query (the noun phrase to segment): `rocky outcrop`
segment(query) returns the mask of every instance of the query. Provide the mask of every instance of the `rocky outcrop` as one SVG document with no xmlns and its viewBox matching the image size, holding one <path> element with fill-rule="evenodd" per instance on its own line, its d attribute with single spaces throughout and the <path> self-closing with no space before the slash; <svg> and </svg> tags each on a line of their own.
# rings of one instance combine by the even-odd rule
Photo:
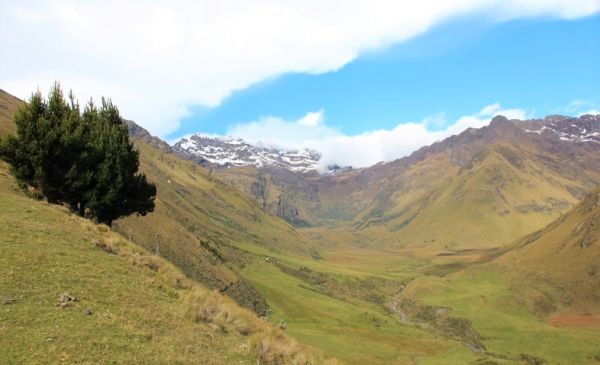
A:
<svg viewBox="0 0 600 365">
<path fill-rule="evenodd" d="M 292 204 L 284 195 L 279 195 L 276 205 L 276 215 L 282 218 L 295 226 L 308 226 L 309 224 L 300 218 L 299 209 Z"/>
<path fill-rule="evenodd" d="M 129 120 L 124 120 L 125 123 L 128 129 L 129 135 L 135 140 L 142 141 L 154 147 L 167 152 L 172 152 L 172 148 L 165 142 L 158 138 L 153 136 L 145 129 L 134 122 Z"/>
</svg>

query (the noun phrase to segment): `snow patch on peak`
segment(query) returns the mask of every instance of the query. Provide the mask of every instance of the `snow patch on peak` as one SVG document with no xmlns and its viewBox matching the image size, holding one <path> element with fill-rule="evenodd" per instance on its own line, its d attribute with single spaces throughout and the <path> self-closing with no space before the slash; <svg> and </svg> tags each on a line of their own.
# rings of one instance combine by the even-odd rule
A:
<svg viewBox="0 0 600 365">
<path fill-rule="evenodd" d="M 536 128 L 529 129 L 524 127 L 522 128 L 525 132 L 559 139 L 561 141 L 588 143 L 600 143 L 600 115 L 585 115 L 579 118 L 571 118 L 559 116 L 550 116 L 540 121 L 532 121 Z"/>
<path fill-rule="evenodd" d="M 185 155 L 191 156 L 198 160 L 222 167 L 242 166 L 269 167 L 277 167 L 300 173 L 316 171 L 321 155 L 317 152 L 305 149 L 293 151 L 287 151 L 259 144 L 251 144 L 239 138 L 229 137 L 220 137 L 201 134 L 195 134 L 181 139 L 173 145 L 175 151 Z"/>
</svg>

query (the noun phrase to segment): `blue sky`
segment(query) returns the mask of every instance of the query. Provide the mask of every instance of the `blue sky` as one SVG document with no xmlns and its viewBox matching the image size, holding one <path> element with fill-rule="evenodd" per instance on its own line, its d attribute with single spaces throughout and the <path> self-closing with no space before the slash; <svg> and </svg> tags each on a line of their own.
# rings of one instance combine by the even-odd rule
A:
<svg viewBox="0 0 600 365">
<path fill-rule="evenodd" d="M 0 1 L 0 41 L 11 57 L 0 57 L 0 88 L 25 99 L 37 88 L 45 92 L 56 80 L 82 100 L 110 97 L 124 115 L 170 143 L 193 132 L 236 136 L 289 149 L 310 148 L 322 152 L 322 164 L 364 166 L 405 156 L 418 148 L 469 128 L 485 126 L 496 113 L 519 119 L 558 113 L 572 115 L 600 110 L 600 0 L 425 0 L 413 1 L 381 0 L 280 0 L 229 0 L 225 2 L 205 0 L 86 0 L 25 0 L 17 2 Z"/>
<path fill-rule="evenodd" d="M 506 107 L 523 109 L 531 118 L 555 113 L 574 114 L 600 106 L 600 15 L 576 20 L 537 19 L 517 20 L 499 24 L 480 18 L 460 18 L 443 24 L 422 35 L 384 50 L 366 54 L 338 70 L 317 75 L 302 73 L 285 74 L 234 93 L 215 108 L 193 107 L 191 116 L 183 119 L 181 128 L 168 136 L 172 139 L 198 131 L 225 135 L 231 125 L 258 120 L 267 116 L 275 116 L 288 120 L 300 118 L 308 111 L 324 110 L 325 122 L 345 134 L 355 134 L 381 128 L 390 129 L 403 122 L 420 121 L 429 116 L 443 113 L 443 120 L 430 128 L 442 128 L 466 114 L 478 111 L 484 106 L 497 102 Z"/>
</svg>

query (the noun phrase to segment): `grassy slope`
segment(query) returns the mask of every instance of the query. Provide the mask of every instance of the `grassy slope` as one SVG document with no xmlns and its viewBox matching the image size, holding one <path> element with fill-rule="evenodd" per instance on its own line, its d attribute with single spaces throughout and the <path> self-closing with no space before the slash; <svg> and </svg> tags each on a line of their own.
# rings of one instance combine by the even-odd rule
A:
<svg viewBox="0 0 600 365">
<path fill-rule="evenodd" d="M 498 259 L 498 264 L 506 267 L 514 279 L 522 281 L 524 287 L 535 288 L 541 297 L 537 298 L 537 305 L 544 304 L 540 301 L 545 298 L 549 305 L 534 309 L 550 311 L 563 308 L 571 310 L 600 312 L 600 187 L 598 187 L 583 201 L 561 218 L 545 228 L 526 237 L 507 253 Z"/>
<path fill-rule="evenodd" d="M 437 245 L 439 249 L 457 250 L 478 248 L 497 247 L 542 227 L 556 219 L 570 207 L 578 202 L 578 198 L 572 195 L 571 191 L 590 191 L 590 182 L 600 179 L 596 173 L 574 180 L 569 174 L 553 171 L 542 166 L 536 157 L 535 152 L 523 147 L 519 150 L 510 145 L 492 144 L 471 158 L 467 166 L 460 168 L 452 164 L 450 154 L 441 154 L 420 162 L 388 184 L 365 215 L 359 218 L 355 224 L 364 227 L 372 223 L 382 225 L 391 231 L 391 237 L 384 237 L 385 242 L 395 240 L 402 244 L 419 245 Z M 520 156 L 518 163 L 510 160 L 507 156 Z"/>
<path fill-rule="evenodd" d="M 480 265 L 443 277 L 421 277 L 412 282 L 403 293 L 404 298 L 413 298 L 424 304 L 451 307 L 453 315 L 469 319 L 477 331 L 485 338 L 484 342 L 489 353 L 504 355 L 508 360 L 520 361 L 523 354 L 531 355 L 551 363 L 570 364 L 596 364 L 600 355 L 600 322 L 596 320 L 600 312 L 600 277 L 596 274 L 600 256 L 600 233 L 598 226 L 600 219 L 600 189 L 596 189 L 592 194 L 563 217 L 541 230 L 519 241 L 505 254 L 487 264 Z M 552 324 L 558 319 L 563 319 L 560 326 Z"/>
<path fill-rule="evenodd" d="M 156 250 L 157 242 L 159 253 L 183 269 L 186 274 L 230 295 L 243 305 L 260 313 L 266 309 L 261 297 L 235 271 L 248 260 L 247 255 L 235 246 L 244 243 L 263 247 L 274 252 L 283 251 L 305 256 L 315 253 L 312 243 L 299 234 L 286 222 L 261 210 L 253 200 L 218 180 L 211 177 L 207 171 L 192 162 L 182 160 L 165 151 L 150 146 L 139 140 L 136 144 L 140 151 L 141 169 L 157 187 L 158 193 L 155 212 L 143 217 L 130 216 L 115 222 L 116 229 L 150 250 Z"/>
<path fill-rule="evenodd" d="M 17 352 L 6 354 L 6 360 L 26 359 L 35 361 L 29 351 L 43 343 L 35 357 L 45 353 L 93 363 L 108 350 L 114 352 L 114 360 L 120 363 L 162 363 L 198 361 L 205 363 L 218 363 L 262 357 L 262 362 L 283 357 L 287 361 L 308 359 L 313 363 L 321 363 L 321 355 L 305 349 L 256 319 L 254 314 L 245 312 L 221 295 L 209 292 L 188 281 L 168 264 L 101 227 L 69 215 L 60 208 L 34 202 L 20 195 L 14 187 L 6 166 L 0 168 L 1 187 L 0 202 L 14 210 L 6 209 L 1 228 L 7 230 L 17 243 L 30 245 L 28 255 L 17 252 L 17 246 L 7 246 L 14 241 L 2 241 L 7 271 L 11 276 L 4 275 L 0 295 L 23 301 L 43 291 L 44 305 L 36 306 L 35 302 L 7 308 L 6 312 L 22 318 L 24 314 L 14 309 L 35 311 L 26 320 L 39 322 L 40 338 L 34 337 L 27 328 L 20 326 L 20 335 L 10 344 Z M 231 242 L 278 251 L 282 249 L 306 258 L 315 253 L 309 242 L 281 220 L 265 213 L 251 199 L 210 177 L 208 173 L 194 164 L 177 159 L 166 152 L 163 145 L 150 138 L 141 138 L 136 143 L 141 152 L 141 167 L 158 186 L 157 211 L 145 217 L 129 217 L 116 222 L 115 227 L 132 240 L 154 252 L 157 246 L 160 255 L 167 258 L 192 278 L 225 292 L 254 310 L 264 310 L 264 300 L 233 268 L 244 266 L 248 259 L 248 254 L 235 248 Z M 87 332 L 99 325 L 93 321 L 79 330 L 72 329 L 80 318 L 60 316 L 41 321 L 35 317 L 47 310 L 45 303 L 54 309 L 57 293 L 64 291 L 87 296 L 77 303 L 77 315 L 81 314 L 84 305 L 96 312 L 98 305 L 120 314 L 109 323 L 106 331 L 124 334 L 113 339 L 97 338 Z M 11 115 L 19 101 L 4 92 L 0 97 L 0 106 L 11 113 L 0 115 L 4 133 L 15 130 Z M 170 273 L 158 281 L 154 272 L 129 266 L 143 257 L 151 257 L 149 262 L 157 262 Z M 224 337 L 216 328 L 239 332 L 236 326 L 248 327 L 248 321 L 256 333 L 251 340 L 250 354 L 237 348 L 249 339 L 234 333 Z M 105 238 L 127 248 L 120 248 L 123 259 L 108 255 L 93 245 Z M 55 329 L 52 333 L 74 342 L 70 349 L 80 354 L 76 356 L 63 345 L 50 346 L 55 337 L 42 338 L 50 326 L 65 326 L 64 330 Z M 14 287 L 11 279 L 18 278 L 24 282 L 40 282 L 39 277 L 46 279 L 33 294 Z M 171 288 L 175 282 L 184 282 L 196 289 L 182 301 L 177 300 L 179 290 Z M 181 322 L 206 311 L 203 302 L 208 302 L 210 318 L 203 324 Z M 40 214 L 33 216 L 37 223 L 25 227 L 20 221 L 39 206 L 43 207 Z M 1 330 L 12 331 L 19 322 L 11 315 Z M 29 277 L 20 272 L 20 268 L 34 265 Z M 151 277 L 138 280 L 136 269 Z M 99 354 L 93 349 L 105 343 Z M 43 252 L 37 248 L 40 243 L 45 243 Z M 60 273 L 59 278 L 43 272 Z M 142 345 L 135 342 L 140 332 Z M 42 265 L 46 257 L 50 259 L 49 265 Z M 101 269 L 90 263 L 101 262 Z M 103 312 L 103 318 L 113 316 Z M 39 233 L 32 231 L 41 226 Z M 60 271 L 63 264 L 69 267 Z"/>
<path fill-rule="evenodd" d="M 286 361 L 320 357 L 303 349 L 262 322 L 251 312 L 239 308 L 233 302 L 190 281 L 172 265 L 129 242 L 109 229 L 72 215 L 63 208 L 28 198 L 19 191 L 6 166 L 0 162 L 0 293 L 4 304 L 0 309 L 0 364 L 32 363 L 108 363 L 131 364 L 197 363 L 210 364 L 254 363 L 258 353 L 272 357 L 285 352 L 296 353 Z M 60 307 L 58 295 L 66 291 L 78 299 L 64 308 Z"/>
<path fill-rule="evenodd" d="M 280 219 L 265 213 L 252 199 L 209 175 L 207 171 L 191 162 L 183 161 L 167 152 L 165 145 L 138 127 L 135 140 L 140 153 L 141 169 L 158 188 L 155 212 L 145 217 L 132 216 L 115 222 L 114 227 L 124 235 L 149 250 L 156 251 L 179 267 L 189 276 L 228 294 L 242 305 L 259 313 L 264 313 L 266 306 L 264 298 L 230 267 L 244 265 L 245 259 L 244 252 L 236 251 L 231 242 L 248 242 L 277 251 L 283 250 L 301 255 L 317 254 L 310 242 L 293 230 L 291 226 Z M 0 90 L 0 136 L 15 129 L 12 115 L 21 101 Z"/>
<path fill-rule="evenodd" d="M 273 255 L 277 264 L 257 261 L 245 267 L 242 272 L 266 297 L 272 311 L 270 316 L 273 323 L 283 319 L 288 325 L 287 332 L 303 342 L 321 348 L 328 353 L 350 364 L 411 364 L 418 359 L 434 359 L 452 362 L 452 358 L 445 359 L 449 351 L 465 362 L 474 361 L 478 357 L 471 353 L 461 343 L 433 334 L 410 323 L 399 323 L 379 301 L 357 295 L 354 291 L 373 292 L 382 292 L 381 283 L 372 279 L 374 275 L 367 270 L 363 272 L 330 265 L 329 260 L 317 261 L 282 255 Z M 282 265 L 294 268 L 306 267 L 318 273 L 325 273 L 338 282 L 329 291 L 327 283 L 320 283 L 291 275 L 279 269 L 277 265 Z M 343 296 L 349 290 L 348 297 Z M 393 296 L 387 295 L 385 300 Z"/>
</svg>

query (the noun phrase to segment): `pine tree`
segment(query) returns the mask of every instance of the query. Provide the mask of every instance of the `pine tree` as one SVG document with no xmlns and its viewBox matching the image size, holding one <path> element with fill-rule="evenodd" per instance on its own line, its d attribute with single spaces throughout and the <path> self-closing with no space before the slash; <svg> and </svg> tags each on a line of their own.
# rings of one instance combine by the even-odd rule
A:
<svg viewBox="0 0 600 365">
<path fill-rule="evenodd" d="M 87 195 L 89 209 L 98 220 L 110 225 L 112 221 L 120 216 L 136 213 L 143 215 L 153 210 L 154 206 L 153 200 L 156 194 L 156 189 L 154 185 L 147 182 L 145 175 L 137 173 L 139 166 L 139 154 L 128 138 L 128 131 L 120 116 L 117 108 L 109 101 L 103 99 L 100 110 L 92 111 L 87 110 L 84 114 L 88 114 L 93 121 L 92 126 L 92 137 L 93 149 L 98 157 L 98 163 L 95 167 L 96 172 L 94 188 L 89 191 Z"/>
<path fill-rule="evenodd" d="M 83 216 L 87 214 L 99 221 L 110 225 L 116 218 L 134 213 L 144 215 L 153 211 L 156 187 L 147 181 L 145 175 L 138 173 L 140 155 L 129 140 L 127 129 L 116 107 L 110 101 L 103 99 L 100 110 L 90 101 L 82 114 L 71 92 L 66 102 L 59 85 L 55 83 L 46 102 L 39 92 L 34 93 L 29 102 L 16 113 L 17 134 L 0 140 L 0 157 L 11 165 L 11 170 L 23 188 L 31 187 L 35 189 L 51 203 L 66 204 L 74 211 Z"/>
</svg>

